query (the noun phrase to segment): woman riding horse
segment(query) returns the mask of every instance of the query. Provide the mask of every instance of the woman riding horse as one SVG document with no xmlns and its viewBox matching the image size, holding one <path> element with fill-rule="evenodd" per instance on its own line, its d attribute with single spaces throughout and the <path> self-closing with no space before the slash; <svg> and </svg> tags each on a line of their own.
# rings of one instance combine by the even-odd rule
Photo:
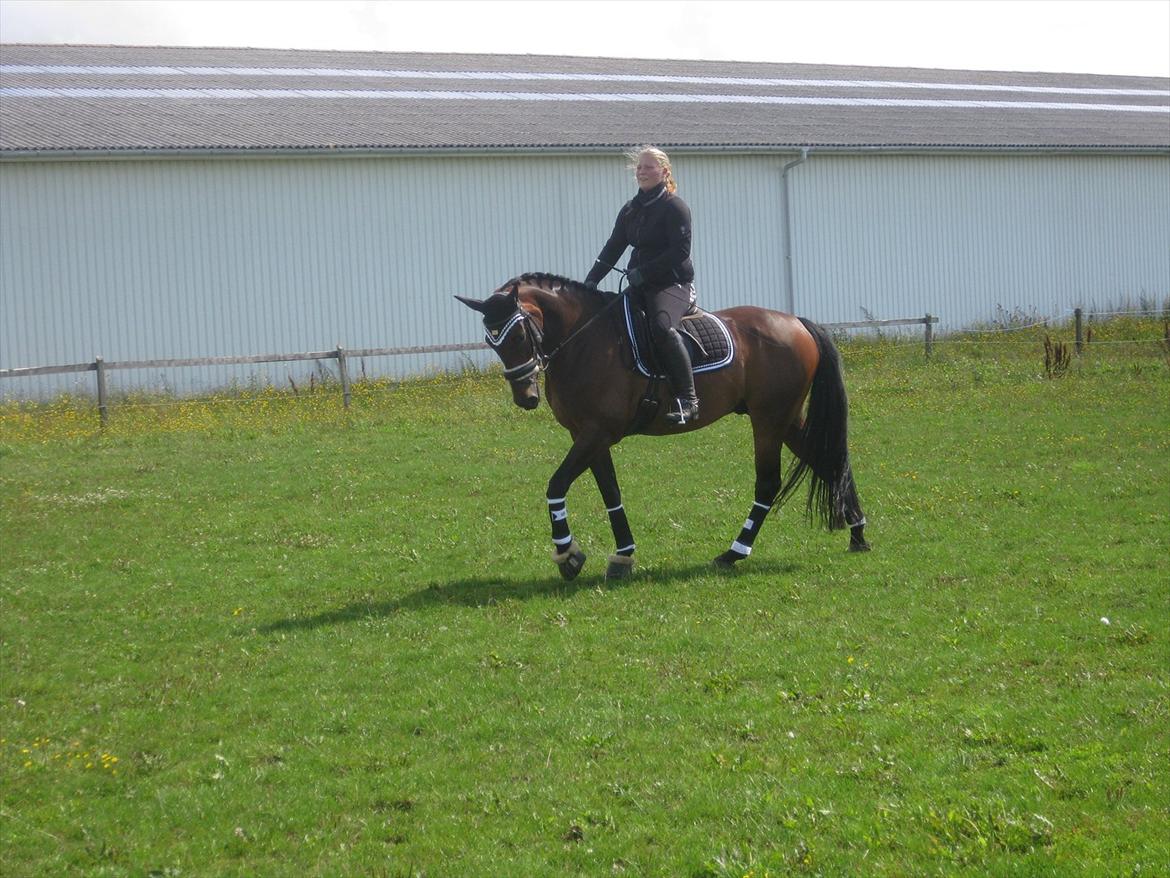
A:
<svg viewBox="0 0 1170 878">
<path fill-rule="evenodd" d="M 681 319 L 693 308 L 696 298 L 691 257 L 691 216 L 689 208 L 676 193 L 677 188 L 668 155 L 657 147 L 645 146 L 631 156 L 639 192 L 620 210 L 612 232 L 585 280 L 585 285 L 595 289 L 628 247 L 633 246 L 627 273 L 632 297 L 639 300 L 649 319 L 657 351 L 676 395 L 676 406 L 665 416 L 673 423 L 684 424 L 698 417 L 699 410 L 689 353 L 678 331 Z"/>
<path fill-rule="evenodd" d="M 554 547 L 553 557 L 565 579 L 577 577 L 586 559 L 570 530 L 566 498 L 570 487 L 585 470 L 592 471 L 608 513 L 616 547 L 606 572 L 607 579 L 630 575 L 636 546 L 624 508 L 610 448 L 633 431 L 654 435 L 676 434 L 707 426 L 729 413 L 745 414 L 750 418 L 755 454 L 754 504 L 731 547 L 714 561 L 718 567 L 730 567 L 748 557 L 768 511 L 788 497 L 804 478 L 811 477 L 807 509 L 831 529 L 850 528 L 850 551 L 869 549 L 863 534 L 865 522 L 853 478 L 847 444 L 847 401 L 838 354 L 826 330 L 811 321 L 757 307 L 738 307 L 715 313 L 733 339 L 735 355 L 727 366 L 698 377 L 704 405 L 704 421 L 678 424 L 660 415 L 645 425 L 638 415 L 648 381 L 634 369 L 630 340 L 618 328 L 618 297 L 597 292 L 582 283 L 535 272 L 509 280 L 485 301 L 456 297 L 482 315 L 488 343 L 502 360 L 515 404 L 529 411 L 540 401 L 539 373 L 544 372 L 546 397 L 559 423 L 571 433 L 572 447 L 549 481 L 546 494 Z M 782 479 L 780 452 L 786 444 L 798 461 Z"/>
</svg>

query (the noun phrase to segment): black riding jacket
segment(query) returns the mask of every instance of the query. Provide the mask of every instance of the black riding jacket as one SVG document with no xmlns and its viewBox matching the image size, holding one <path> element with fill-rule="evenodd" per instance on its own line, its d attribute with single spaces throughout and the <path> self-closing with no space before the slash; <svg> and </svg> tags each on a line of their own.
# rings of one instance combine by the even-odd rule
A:
<svg viewBox="0 0 1170 878">
<path fill-rule="evenodd" d="M 606 276 L 629 245 L 634 247 L 627 266 L 629 270 L 638 269 L 643 278 L 643 287 L 647 290 L 656 290 L 680 283 L 691 283 L 695 276 L 690 256 L 691 242 L 691 216 L 689 208 L 681 198 L 666 191 L 664 183 L 647 192 L 640 191 L 619 212 L 613 231 L 586 278 L 587 283 L 597 284 Z"/>
</svg>

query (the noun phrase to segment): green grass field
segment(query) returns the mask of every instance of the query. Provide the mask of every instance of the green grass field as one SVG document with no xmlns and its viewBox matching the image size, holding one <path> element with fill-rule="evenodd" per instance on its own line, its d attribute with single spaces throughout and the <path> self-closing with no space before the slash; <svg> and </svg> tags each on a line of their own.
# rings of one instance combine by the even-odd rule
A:
<svg viewBox="0 0 1170 878">
<path fill-rule="evenodd" d="M 588 475 L 568 495 L 575 534 L 590 558 L 582 577 L 566 585 L 550 563 L 544 486 L 569 444 L 545 407 L 521 413 L 496 374 L 358 386 L 348 413 L 334 394 L 265 393 L 171 404 L 125 400 L 102 433 L 88 402 L 0 408 L 0 874 L 7 876 L 460 876 L 1167 875 L 1170 867 L 1170 364 L 1158 321 L 1099 328 L 1091 348 L 1061 378 L 1047 378 L 1036 336 L 1008 345 L 954 338 L 927 364 L 917 346 L 888 340 L 843 344 L 852 408 L 853 458 L 874 552 L 847 554 L 847 535 L 813 529 L 798 502 L 771 516 L 750 560 L 728 575 L 707 566 L 737 533 L 753 497 L 748 421 L 734 417 L 680 439 L 628 438 L 614 453 L 639 551 L 635 577 L 617 585 L 601 580 L 611 538 L 602 504 Z"/>
</svg>

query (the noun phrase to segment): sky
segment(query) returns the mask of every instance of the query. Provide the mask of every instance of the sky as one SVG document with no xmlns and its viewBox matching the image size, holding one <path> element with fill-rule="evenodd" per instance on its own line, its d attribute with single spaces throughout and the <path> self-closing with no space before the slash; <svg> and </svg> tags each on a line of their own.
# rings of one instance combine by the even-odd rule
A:
<svg viewBox="0 0 1170 878">
<path fill-rule="evenodd" d="M 0 43 L 48 43 L 285 48 L 299 49 L 553 55 L 774 62 L 981 70 L 1111 74 L 1170 77 L 1170 0 L 309 0 L 0 0 Z"/>
</svg>

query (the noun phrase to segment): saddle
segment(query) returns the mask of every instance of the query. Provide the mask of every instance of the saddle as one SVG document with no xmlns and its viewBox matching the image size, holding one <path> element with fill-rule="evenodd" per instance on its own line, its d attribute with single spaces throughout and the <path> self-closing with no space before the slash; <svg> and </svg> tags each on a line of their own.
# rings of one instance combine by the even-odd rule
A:
<svg viewBox="0 0 1170 878">
<path fill-rule="evenodd" d="M 678 330 L 690 355 L 693 373 L 697 374 L 718 370 L 730 364 L 735 356 L 734 344 L 730 332 L 722 321 L 711 313 L 697 310 L 692 305 L 692 311 L 684 317 Z M 649 320 L 642 309 L 632 305 L 628 295 L 623 302 L 625 326 L 630 340 L 636 370 L 646 377 L 665 380 L 666 374 L 658 364 L 650 329 Z"/>
</svg>

